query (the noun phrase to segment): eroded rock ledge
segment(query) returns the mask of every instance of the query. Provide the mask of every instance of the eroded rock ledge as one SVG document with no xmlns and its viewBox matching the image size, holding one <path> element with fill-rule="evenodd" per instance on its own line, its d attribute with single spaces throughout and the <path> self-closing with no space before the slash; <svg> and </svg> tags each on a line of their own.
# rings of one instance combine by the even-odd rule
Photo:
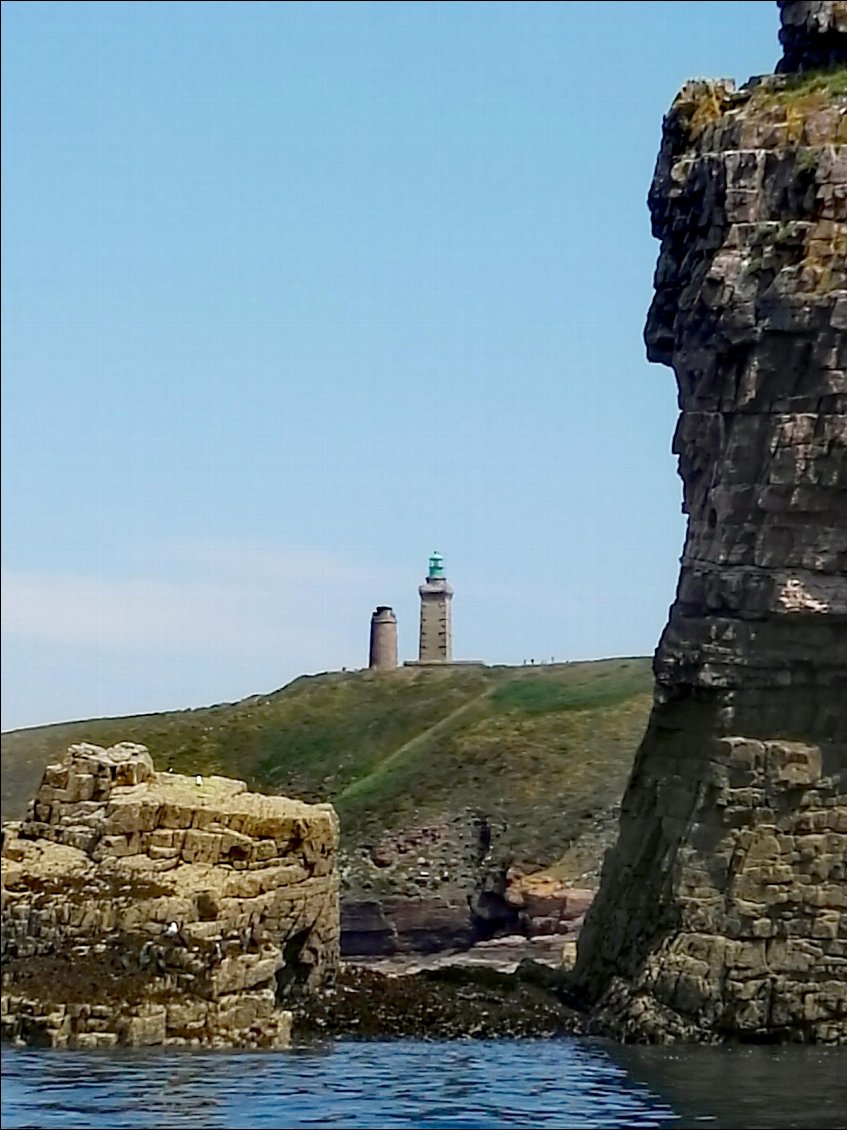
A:
<svg viewBox="0 0 847 1130">
<path fill-rule="evenodd" d="M 283 1007 L 294 992 L 313 991 L 332 982 L 338 962 L 339 923 L 337 862 L 338 824 L 332 807 L 249 793 L 243 782 L 218 777 L 198 778 L 156 773 L 148 751 L 142 746 L 123 744 L 107 749 L 85 744 L 71 747 L 62 763 L 49 767 L 24 822 L 4 828 L 2 907 L 2 1030 L 4 1037 L 32 1043 L 77 1047 L 147 1044 L 280 1047 L 288 1044 L 292 1014 Z"/>
<path fill-rule="evenodd" d="M 655 705 L 623 803 L 618 844 L 610 854 L 580 941 L 575 982 L 596 1028 L 627 1040 L 667 1039 L 847 1042 L 847 462 L 847 348 L 847 75 L 844 48 L 847 4 L 782 4 L 787 72 L 736 89 L 728 82 L 689 82 L 668 113 L 650 198 L 654 233 L 662 241 L 646 335 L 649 357 L 674 368 L 681 411 L 675 437 L 688 524 L 677 595 L 655 659 Z M 821 61 L 842 68 L 814 73 Z"/>
</svg>

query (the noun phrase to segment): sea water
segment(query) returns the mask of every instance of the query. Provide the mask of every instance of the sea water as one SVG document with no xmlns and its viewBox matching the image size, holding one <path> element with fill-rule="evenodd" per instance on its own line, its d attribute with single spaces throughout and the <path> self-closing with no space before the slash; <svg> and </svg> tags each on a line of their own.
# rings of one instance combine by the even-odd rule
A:
<svg viewBox="0 0 847 1130">
<path fill-rule="evenodd" d="M 584 1039 L 427 1042 L 406 1040 L 362 1042 L 345 1040 L 284 1052 L 231 1053 L 138 1049 L 75 1052 L 4 1047 L 2 1055 L 2 1126 L 10 1128 L 258 1128 L 497 1128 L 658 1127 L 761 1128 L 847 1126 L 847 1050 L 798 1047 L 637 1048 Z"/>
</svg>

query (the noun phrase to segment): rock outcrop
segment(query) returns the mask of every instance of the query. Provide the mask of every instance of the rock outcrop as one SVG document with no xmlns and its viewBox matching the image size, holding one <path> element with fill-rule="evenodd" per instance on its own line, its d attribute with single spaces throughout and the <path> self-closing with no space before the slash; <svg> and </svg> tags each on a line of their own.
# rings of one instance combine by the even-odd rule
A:
<svg viewBox="0 0 847 1130">
<path fill-rule="evenodd" d="M 847 72 L 845 3 L 783 3 L 784 74 L 753 80 L 737 92 L 731 82 L 691 82 L 684 87 L 667 116 L 649 204 L 661 247 L 646 332 L 648 357 L 674 368 L 681 411 L 675 437 L 688 526 L 676 599 L 655 657 L 655 705 L 623 802 L 618 842 L 606 861 L 600 891 L 583 929 L 574 981 L 599 1030 L 633 1040 L 847 1041 L 847 575 L 847 346 Z"/>
<path fill-rule="evenodd" d="M 526 875 L 510 872 L 507 876 L 505 902 L 519 911 L 519 922 L 528 937 L 542 937 L 554 935 L 565 935 L 573 940 L 579 935 L 585 915 L 593 900 L 595 893 L 591 888 L 573 888 L 545 873 Z"/>
<path fill-rule="evenodd" d="M 520 935 L 531 938 L 562 934 L 575 940 L 594 891 L 575 887 L 541 872 L 528 874 L 497 857 L 498 826 L 469 811 L 439 823 L 385 832 L 376 844 L 354 855 L 342 855 L 341 953 L 345 957 L 383 957 L 468 949 L 478 943 L 497 937 Z"/>
<path fill-rule="evenodd" d="M 488 919 L 505 916 L 513 928 L 518 918 L 490 888 L 496 884 L 497 864 L 493 858 L 492 845 L 497 838 L 497 829 L 469 809 L 436 823 L 394 829 L 381 835 L 377 842 L 354 853 L 342 853 L 342 954 L 347 957 L 436 952 L 447 949 L 463 949 L 496 931 L 496 924 Z"/>
<path fill-rule="evenodd" d="M 332 982 L 338 961 L 339 907 L 336 862 L 338 823 L 332 807 L 249 793 L 244 783 L 220 777 L 196 778 L 157 772 L 145 747 L 125 743 L 108 749 L 82 744 L 70 748 L 63 762 L 49 767 L 24 822 L 4 828 L 2 908 L 2 1030 L 4 1037 L 30 1043 L 78 1047 L 148 1044 L 281 1047 L 288 1043 L 292 1014 L 283 1007 L 297 996 Z"/>
</svg>

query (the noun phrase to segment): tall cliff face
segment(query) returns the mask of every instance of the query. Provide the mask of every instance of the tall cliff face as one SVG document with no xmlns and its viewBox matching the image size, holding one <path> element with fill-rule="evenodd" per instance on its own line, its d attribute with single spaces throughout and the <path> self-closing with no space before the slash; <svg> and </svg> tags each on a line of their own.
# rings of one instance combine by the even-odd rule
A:
<svg viewBox="0 0 847 1130">
<path fill-rule="evenodd" d="M 688 526 L 676 599 L 655 657 L 655 705 L 623 803 L 618 844 L 606 861 L 600 891 L 581 938 L 575 981 L 599 1028 L 626 1039 L 719 1039 L 847 1041 L 847 458 L 847 345 L 847 70 L 814 71 L 821 61 L 846 63 L 847 3 L 782 3 L 783 72 L 736 89 L 727 82 L 686 84 L 668 113 L 649 202 L 660 252 L 646 334 L 648 356 L 675 370 L 681 411 L 673 446 L 679 458 Z"/>
</svg>

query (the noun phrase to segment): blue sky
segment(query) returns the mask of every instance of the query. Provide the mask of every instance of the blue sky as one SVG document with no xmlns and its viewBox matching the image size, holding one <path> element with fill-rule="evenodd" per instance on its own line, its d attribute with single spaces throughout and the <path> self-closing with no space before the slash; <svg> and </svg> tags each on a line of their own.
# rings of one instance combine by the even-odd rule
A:
<svg viewBox="0 0 847 1130">
<path fill-rule="evenodd" d="M 3 727 L 192 706 L 274 689 L 302 672 L 364 665 L 372 607 L 391 603 L 399 615 L 401 655 L 416 655 L 417 591 L 431 550 L 441 550 L 453 588 L 456 655 L 502 662 L 652 653 L 673 596 L 684 524 L 670 443 L 677 407 L 672 372 L 646 363 L 641 335 L 656 258 L 645 202 L 665 110 L 686 77 L 728 75 L 740 80 L 772 69 L 778 54 L 776 5 L 769 2 L 595 3 L 41 3 L 3 2 Z"/>
</svg>

